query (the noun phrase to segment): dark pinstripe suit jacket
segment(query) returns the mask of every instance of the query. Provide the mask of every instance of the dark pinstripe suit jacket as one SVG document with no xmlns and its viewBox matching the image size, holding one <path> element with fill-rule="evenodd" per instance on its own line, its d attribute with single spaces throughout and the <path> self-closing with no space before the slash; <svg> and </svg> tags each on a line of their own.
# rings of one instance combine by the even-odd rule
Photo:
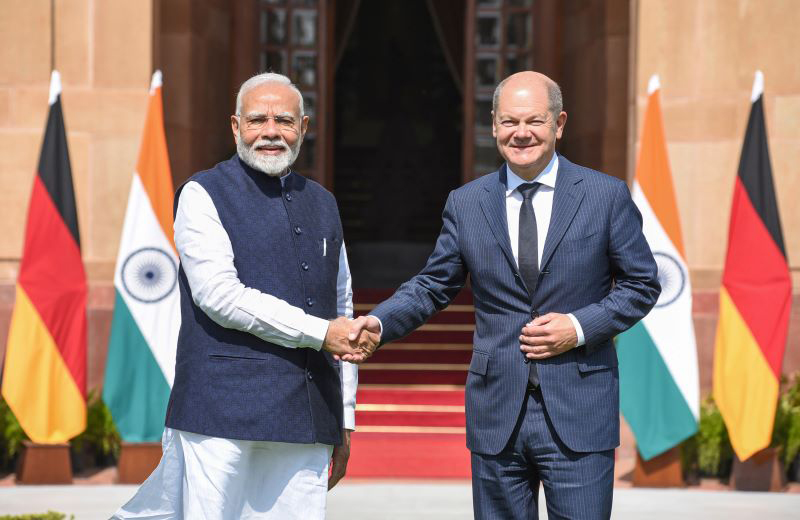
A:
<svg viewBox="0 0 800 520">
<path fill-rule="evenodd" d="M 450 192 L 443 214 L 443 228 L 425 268 L 371 312 L 383 322 L 383 343 L 393 341 L 405 336 L 451 302 L 470 276 L 475 305 L 474 347 L 466 385 L 467 444 L 470 450 L 486 454 L 498 454 L 508 441 L 521 410 L 527 385 L 528 367 L 520 350 L 518 337 L 533 308 L 544 314 L 548 312 L 573 313 L 582 327 L 587 344 L 538 363 L 543 399 L 557 434 L 569 449 L 579 452 L 601 451 L 615 448 L 619 442 L 618 364 L 612 338 L 648 314 L 660 293 L 655 262 L 642 232 L 641 217 L 623 181 L 572 163 L 560 156 L 551 220 L 543 252 L 538 286 L 533 299 L 524 286 L 513 257 L 506 219 L 506 167 Z"/>
</svg>

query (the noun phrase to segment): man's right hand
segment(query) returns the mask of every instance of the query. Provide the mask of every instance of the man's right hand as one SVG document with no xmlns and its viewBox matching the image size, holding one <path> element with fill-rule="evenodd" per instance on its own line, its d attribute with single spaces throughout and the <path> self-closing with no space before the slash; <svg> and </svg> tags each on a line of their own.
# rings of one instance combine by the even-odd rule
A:
<svg viewBox="0 0 800 520">
<path fill-rule="evenodd" d="M 380 336 L 368 330 L 353 332 L 355 323 L 344 317 L 340 317 L 335 320 L 331 320 L 323 343 L 322 348 L 334 355 L 338 359 L 353 363 L 360 364 L 372 355 L 379 343 Z"/>
<path fill-rule="evenodd" d="M 376 317 L 369 315 L 366 316 L 361 316 L 357 318 L 350 323 L 351 329 L 349 338 L 352 342 L 354 340 L 366 331 L 377 336 L 379 341 L 382 331 L 380 322 Z"/>
</svg>

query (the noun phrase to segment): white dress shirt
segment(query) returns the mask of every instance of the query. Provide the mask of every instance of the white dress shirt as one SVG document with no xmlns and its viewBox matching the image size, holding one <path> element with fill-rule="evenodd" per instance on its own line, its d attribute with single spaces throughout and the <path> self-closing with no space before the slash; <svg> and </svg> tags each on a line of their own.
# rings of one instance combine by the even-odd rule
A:
<svg viewBox="0 0 800 520">
<path fill-rule="evenodd" d="M 556 153 L 545 168 L 532 182 L 538 182 L 542 184 L 531 199 L 537 222 L 537 232 L 538 262 L 540 267 L 547 234 L 550 224 L 554 192 L 558 170 L 558 158 Z M 514 258 L 518 268 L 519 234 L 519 215 L 523 199 L 522 195 L 517 189 L 520 185 L 528 182 L 517 175 L 508 167 L 506 198 L 506 205 L 507 225 Z M 576 331 L 577 339 L 577 346 L 585 345 L 585 337 L 580 324 L 575 316 L 570 313 L 566 315 L 571 319 Z M 381 334 L 383 330 L 382 322 L 377 317 L 373 316 L 379 322 Z"/>
<path fill-rule="evenodd" d="M 194 303 L 214 321 L 221 326 L 250 333 L 268 342 L 288 348 L 311 348 L 320 351 L 328 328 L 328 321 L 311 315 L 281 299 L 246 286 L 239 280 L 230 239 L 222 224 L 211 197 L 199 183 L 191 181 L 184 186 L 179 199 L 174 225 L 174 239 L 191 291 Z M 341 377 L 344 409 L 344 427 L 351 430 L 355 429 L 355 409 L 357 378 L 357 365 L 342 361 Z M 340 257 L 337 281 L 337 313 L 352 319 L 353 313 L 351 280 L 344 242 L 339 253 Z"/>
<path fill-rule="evenodd" d="M 534 194 L 531 200 L 536 219 L 537 231 L 538 261 L 541 269 L 541 262 L 551 219 L 553 200 L 559 164 L 558 157 L 554 152 L 552 159 L 541 173 L 532 181 L 526 181 L 513 172 L 509 165 L 507 168 L 506 210 L 508 231 L 514 259 L 518 267 L 519 237 L 519 217 L 523 199 L 522 195 L 517 188 L 523 184 L 537 182 L 541 185 Z M 577 346 L 585 345 L 585 338 L 580 324 L 571 312 L 569 316 L 576 330 L 578 342 Z"/>
</svg>

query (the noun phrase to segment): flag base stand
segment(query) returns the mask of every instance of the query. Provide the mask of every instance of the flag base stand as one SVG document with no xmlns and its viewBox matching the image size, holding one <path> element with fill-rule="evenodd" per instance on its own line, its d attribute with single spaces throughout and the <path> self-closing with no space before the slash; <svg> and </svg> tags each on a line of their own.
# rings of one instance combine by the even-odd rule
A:
<svg viewBox="0 0 800 520">
<path fill-rule="evenodd" d="M 52 444 L 40 444 L 25 440 L 23 444 L 23 449 L 18 463 L 16 475 L 16 482 L 20 484 L 72 484 L 73 478 L 70 456 L 70 445 L 66 443 Z"/>
<path fill-rule="evenodd" d="M 122 442 L 120 454 L 117 466 L 117 482 L 123 484 L 141 484 L 152 472 L 158 465 L 162 455 L 162 446 L 160 442 L 136 443 Z"/>
<path fill-rule="evenodd" d="M 632 481 L 634 487 L 668 488 L 673 487 L 685 487 L 686 485 L 682 472 L 680 452 L 680 448 L 676 446 L 669 450 L 649 460 L 645 461 L 637 451 L 637 458 Z"/>
<path fill-rule="evenodd" d="M 767 448 L 758 452 L 745 461 L 741 461 L 735 454 L 730 482 L 731 488 L 742 491 L 782 491 L 787 485 L 784 469 L 779 459 L 779 450 L 775 448 Z"/>
</svg>

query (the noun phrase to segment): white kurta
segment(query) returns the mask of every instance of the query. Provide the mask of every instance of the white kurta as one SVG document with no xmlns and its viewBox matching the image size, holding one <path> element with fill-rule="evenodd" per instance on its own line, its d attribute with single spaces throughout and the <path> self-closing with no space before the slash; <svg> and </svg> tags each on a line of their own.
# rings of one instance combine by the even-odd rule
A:
<svg viewBox="0 0 800 520">
<path fill-rule="evenodd" d="M 161 519 L 324 519 L 331 446 L 222 439 L 166 428 L 163 438 L 163 456 L 158 467 L 142 485 L 135 496 L 115 514 L 114 518 Z M 176 246 L 196 305 L 221 326 L 251 333 L 271 343 L 290 348 L 321 348 L 328 326 L 328 321 L 310 315 L 280 299 L 241 284 L 235 267 L 231 243 L 209 194 L 197 182 L 188 182 L 181 192 L 174 225 Z M 344 244 L 339 251 L 330 253 L 340 255 L 337 289 L 338 314 L 352 318 L 352 284 Z M 343 361 L 341 370 L 345 428 L 354 430 L 357 366 Z"/>
</svg>

